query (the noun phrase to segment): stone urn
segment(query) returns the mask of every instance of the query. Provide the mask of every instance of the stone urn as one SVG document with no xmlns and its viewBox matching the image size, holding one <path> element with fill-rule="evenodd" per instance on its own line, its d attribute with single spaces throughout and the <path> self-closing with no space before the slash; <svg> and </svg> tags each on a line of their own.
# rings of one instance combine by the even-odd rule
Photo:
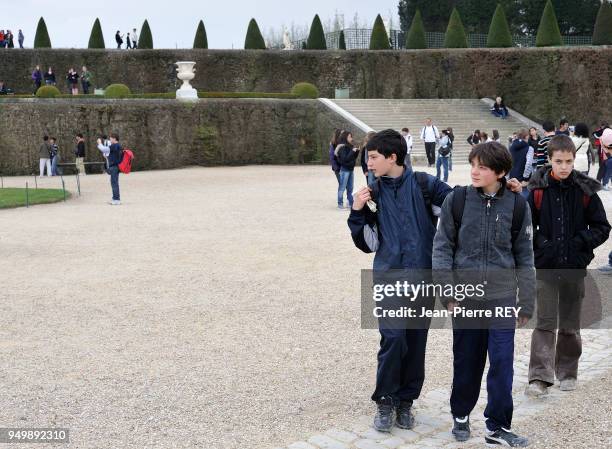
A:
<svg viewBox="0 0 612 449">
<path fill-rule="evenodd" d="M 176 93 L 176 98 L 179 100 L 192 101 L 196 101 L 198 98 L 197 90 L 190 85 L 190 81 L 194 79 L 195 75 L 195 71 L 194 67 L 197 62 L 189 61 L 180 61 L 175 64 L 177 67 L 177 76 L 183 83 Z"/>
</svg>

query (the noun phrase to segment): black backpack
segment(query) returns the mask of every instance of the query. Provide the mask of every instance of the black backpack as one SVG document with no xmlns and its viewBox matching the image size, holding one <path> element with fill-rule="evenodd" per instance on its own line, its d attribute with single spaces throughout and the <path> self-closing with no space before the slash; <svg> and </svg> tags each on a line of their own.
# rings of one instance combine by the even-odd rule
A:
<svg viewBox="0 0 612 449">
<path fill-rule="evenodd" d="M 428 175 L 427 173 L 415 171 L 414 175 L 420 188 L 426 208 L 428 212 L 433 225 L 437 228 L 438 220 L 438 216 L 435 215 L 432 209 L 432 201 L 433 195 L 430 189 Z M 371 196 L 373 201 L 377 202 L 380 186 L 380 179 L 376 178 L 375 182 L 369 186 L 371 189 Z"/>
<path fill-rule="evenodd" d="M 511 234 L 512 243 L 514 243 L 519 235 L 524 218 L 526 206 L 526 201 L 524 197 L 519 194 L 514 193 L 514 198 L 513 215 L 512 219 Z M 452 202 L 452 213 L 456 231 L 458 233 L 461 226 L 465 205 L 467 190 L 467 186 L 457 186 L 454 190 Z"/>
</svg>

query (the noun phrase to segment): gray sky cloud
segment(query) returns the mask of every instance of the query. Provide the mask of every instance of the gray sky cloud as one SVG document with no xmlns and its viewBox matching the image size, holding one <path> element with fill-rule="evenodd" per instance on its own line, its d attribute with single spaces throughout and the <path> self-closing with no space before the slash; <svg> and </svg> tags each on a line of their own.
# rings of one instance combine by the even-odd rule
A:
<svg viewBox="0 0 612 449">
<path fill-rule="evenodd" d="M 387 20 L 391 14 L 396 28 L 400 28 L 397 13 L 398 0 L 382 0 L 375 2 L 364 0 L 311 0 L 304 2 L 269 0 L 255 2 L 242 0 L 223 2 L 197 1 L 193 0 L 171 1 L 106 0 L 102 6 L 93 2 L 59 3 L 46 0 L 2 0 L 0 29 L 11 29 L 15 35 L 20 27 L 26 36 L 25 47 L 32 47 L 36 27 L 39 17 L 43 16 L 48 28 L 53 48 L 86 48 L 93 21 L 96 17 L 100 18 L 107 48 L 114 48 L 114 34 L 118 29 L 125 33 L 135 27 L 139 30 L 145 18 L 149 21 L 153 34 L 155 48 L 191 48 L 198 21 L 204 19 L 210 48 L 242 48 L 249 19 L 255 17 L 265 36 L 271 27 L 279 30 L 283 24 L 289 27 L 292 22 L 300 26 L 309 26 L 315 14 L 319 14 L 323 22 L 334 17 L 335 12 L 343 14 L 346 26 L 352 22 L 354 14 L 358 13 L 361 22 L 372 24 L 378 12 Z"/>
</svg>

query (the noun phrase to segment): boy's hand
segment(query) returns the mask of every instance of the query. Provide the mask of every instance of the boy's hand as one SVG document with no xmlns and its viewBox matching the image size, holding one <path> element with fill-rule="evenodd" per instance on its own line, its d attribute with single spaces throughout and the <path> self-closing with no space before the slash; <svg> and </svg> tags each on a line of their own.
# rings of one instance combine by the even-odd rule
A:
<svg viewBox="0 0 612 449">
<path fill-rule="evenodd" d="M 522 192 L 522 188 L 521 184 L 516 178 L 512 178 L 507 181 L 507 188 L 516 193 L 520 193 Z"/>
<path fill-rule="evenodd" d="M 354 194 L 354 201 L 352 209 L 355 210 L 362 210 L 365 205 L 368 201 L 372 199 L 371 196 L 371 192 L 369 188 L 364 186 Z"/>
<path fill-rule="evenodd" d="M 528 322 L 530 318 L 526 316 L 522 315 L 519 315 L 517 319 L 517 326 L 520 328 L 524 327 Z"/>
</svg>

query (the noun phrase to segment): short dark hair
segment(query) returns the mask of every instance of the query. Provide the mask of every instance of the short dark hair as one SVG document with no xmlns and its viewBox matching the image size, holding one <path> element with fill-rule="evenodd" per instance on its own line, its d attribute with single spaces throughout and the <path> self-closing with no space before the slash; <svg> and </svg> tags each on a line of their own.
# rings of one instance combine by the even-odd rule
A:
<svg viewBox="0 0 612 449">
<path fill-rule="evenodd" d="M 44 135 L 43 138 L 44 141 L 48 141 L 49 140 L 49 136 L 48 135 Z"/>
<path fill-rule="evenodd" d="M 400 130 L 403 132 L 409 132 L 409 129 L 405 127 Z"/>
<path fill-rule="evenodd" d="M 542 123 L 542 128 L 543 128 L 545 132 L 554 132 L 555 130 L 555 126 L 553 122 L 549 120 L 547 120 Z"/>
<path fill-rule="evenodd" d="M 348 145 L 348 136 L 353 134 L 351 132 L 347 130 L 343 130 L 340 135 L 338 139 L 337 144 L 341 144 Z"/>
<path fill-rule="evenodd" d="M 115 140 L 119 141 L 119 135 L 116 133 L 112 133 L 111 132 L 110 137 L 115 139 Z"/>
<path fill-rule="evenodd" d="M 83 138 L 84 137 L 82 133 L 78 133 L 77 136 L 79 138 Z"/>
<path fill-rule="evenodd" d="M 571 137 L 561 134 L 557 135 L 550 140 L 547 145 L 547 150 L 549 158 L 552 158 L 554 152 L 558 152 L 562 151 L 567 152 L 571 152 L 575 157 L 576 149 Z"/>
<path fill-rule="evenodd" d="M 562 126 L 569 123 L 567 119 L 563 118 L 562 118 L 559 123 L 559 126 Z"/>
<path fill-rule="evenodd" d="M 472 148 L 468 158 L 470 163 L 477 157 L 481 164 L 493 170 L 496 174 L 509 173 L 512 167 L 512 158 L 506 147 L 499 143 L 494 141 L 483 143 L 481 143 Z"/>
<path fill-rule="evenodd" d="M 589 136 L 589 130 L 588 125 L 582 122 L 580 122 L 575 124 L 574 132 L 575 136 L 586 138 L 590 137 Z"/>
<path fill-rule="evenodd" d="M 368 142 L 366 146 L 366 151 L 376 151 L 383 155 L 387 160 L 392 154 L 396 154 L 396 164 L 400 166 L 404 165 L 407 152 L 407 145 L 405 139 L 396 131 L 392 129 L 387 129 L 376 133 Z"/>
</svg>

